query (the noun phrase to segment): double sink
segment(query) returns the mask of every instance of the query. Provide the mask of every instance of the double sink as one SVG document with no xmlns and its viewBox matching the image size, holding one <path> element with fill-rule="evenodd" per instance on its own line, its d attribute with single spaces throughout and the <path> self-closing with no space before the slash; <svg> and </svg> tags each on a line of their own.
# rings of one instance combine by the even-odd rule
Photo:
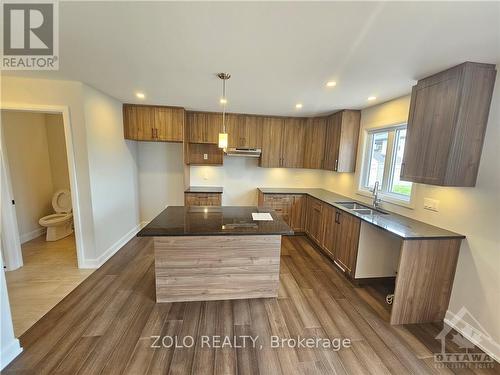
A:
<svg viewBox="0 0 500 375">
<path fill-rule="evenodd" d="M 378 210 L 374 209 L 356 202 L 334 202 L 337 204 L 345 208 L 361 215 L 368 215 L 381 214 L 385 215 L 388 213 Z"/>
</svg>

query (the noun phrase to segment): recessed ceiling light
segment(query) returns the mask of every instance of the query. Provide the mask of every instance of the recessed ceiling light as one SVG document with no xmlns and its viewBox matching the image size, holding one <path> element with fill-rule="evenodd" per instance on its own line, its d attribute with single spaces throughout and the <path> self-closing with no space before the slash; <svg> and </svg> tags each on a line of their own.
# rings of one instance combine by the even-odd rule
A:
<svg viewBox="0 0 500 375">
<path fill-rule="evenodd" d="M 327 82 L 326 86 L 329 87 L 334 87 L 338 84 L 334 81 L 330 81 L 328 82 Z"/>
<path fill-rule="evenodd" d="M 144 99 L 145 98 L 145 94 L 141 92 L 137 92 L 136 95 L 136 97 L 140 99 Z"/>
<path fill-rule="evenodd" d="M 370 96 L 369 98 L 368 96 L 368 101 L 372 101 L 378 99 L 374 96 Z"/>
<path fill-rule="evenodd" d="M 304 106 L 300 103 L 298 103 L 294 106 L 298 109 L 300 109 Z"/>
</svg>

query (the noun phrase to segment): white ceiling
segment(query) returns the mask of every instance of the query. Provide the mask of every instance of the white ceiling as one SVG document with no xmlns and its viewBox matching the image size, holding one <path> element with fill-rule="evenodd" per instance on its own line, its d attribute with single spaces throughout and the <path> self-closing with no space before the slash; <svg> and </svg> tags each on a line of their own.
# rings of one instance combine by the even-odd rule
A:
<svg viewBox="0 0 500 375">
<path fill-rule="evenodd" d="M 415 80 L 465 61 L 500 63 L 500 3 L 432 2 L 392 2 L 388 3 L 366 2 L 311 3 L 301 2 L 248 3 L 99 2 L 60 2 L 60 71 L 40 73 L 10 73 L 83 81 L 124 102 L 140 102 L 133 93 L 140 90 L 146 94 L 145 103 L 183 106 L 189 109 L 204 110 L 219 110 L 220 82 L 214 75 L 223 70 L 232 74 L 228 87 L 229 111 L 236 112 L 285 115 L 307 115 L 330 112 L 344 108 L 361 108 L 409 93 Z M 327 80 L 337 80 L 336 88 L 325 88 Z M 376 95 L 377 101 L 367 103 L 367 96 Z M 297 102 L 304 103 L 301 111 L 294 109 Z"/>
</svg>

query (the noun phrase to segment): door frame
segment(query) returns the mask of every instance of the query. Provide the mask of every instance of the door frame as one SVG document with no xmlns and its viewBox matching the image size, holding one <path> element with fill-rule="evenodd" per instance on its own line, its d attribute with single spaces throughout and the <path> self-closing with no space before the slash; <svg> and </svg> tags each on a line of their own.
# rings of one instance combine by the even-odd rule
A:
<svg viewBox="0 0 500 375">
<path fill-rule="evenodd" d="M 72 207 L 75 238 L 78 267 L 84 269 L 84 247 L 83 240 L 81 236 L 82 233 L 79 194 L 75 160 L 74 148 L 70 115 L 68 106 L 27 104 L 23 103 L 4 102 L 0 104 L 0 110 L 19 111 L 53 114 L 60 114 L 63 118 L 63 123 L 66 146 L 66 153 L 71 193 Z M 6 245 L 5 251 L 6 269 L 12 270 L 22 266 L 22 256 L 19 231 L 18 231 L 15 205 L 9 204 L 1 204 L 2 216 L 2 231 L 5 238 L 2 242 Z M 0 164 L 2 181 L 5 178 L 5 183 L 2 182 L 2 188 L 5 186 L 10 197 L 12 197 L 12 186 L 8 163 L 4 149 L 4 140 L 2 135 L 0 154 L 1 152 L 2 163 Z M 11 265 L 6 261 L 12 261 Z M 2 192 L 2 202 L 4 197 Z"/>
</svg>

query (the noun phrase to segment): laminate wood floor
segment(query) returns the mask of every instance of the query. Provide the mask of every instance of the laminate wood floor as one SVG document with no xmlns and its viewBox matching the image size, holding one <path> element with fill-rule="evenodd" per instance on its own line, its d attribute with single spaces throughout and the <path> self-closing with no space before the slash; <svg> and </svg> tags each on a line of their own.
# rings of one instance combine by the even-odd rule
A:
<svg viewBox="0 0 500 375">
<path fill-rule="evenodd" d="M 440 351 L 441 343 L 434 338 L 442 328 L 442 324 L 428 324 L 392 326 L 388 323 L 389 310 L 383 303 L 381 294 L 366 288 L 355 287 L 341 275 L 305 236 L 283 238 L 279 298 L 155 304 L 152 239 L 134 238 L 103 266 L 97 270 L 20 338 L 25 351 L 6 368 L 5 374 L 258 374 L 453 374 L 498 374 L 498 363 L 493 369 L 435 368 L 433 353 Z M 347 338 L 352 339 L 352 346 L 338 351 L 303 347 L 271 349 L 271 334 L 278 337 Z M 243 346 L 243 336 L 259 336 L 257 346 L 208 348 L 201 339 L 205 336 L 239 336 L 238 345 Z M 178 338 L 186 347 L 152 348 L 157 336 Z M 452 340 L 447 340 L 447 351 L 461 351 Z M 182 338 L 194 337 L 194 345 Z"/>
<path fill-rule="evenodd" d="M 74 235 L 52 242 L 47 242 L 44 235 L 22 244 L 23 267 L 13 271 L 6 272 L 6 278 L 10 305 L 13 319 L 14 332 L 17 338 L 55 306 L 94 271 L 90 269 L 78 269 L 75 240 Z"/>
</svg>

